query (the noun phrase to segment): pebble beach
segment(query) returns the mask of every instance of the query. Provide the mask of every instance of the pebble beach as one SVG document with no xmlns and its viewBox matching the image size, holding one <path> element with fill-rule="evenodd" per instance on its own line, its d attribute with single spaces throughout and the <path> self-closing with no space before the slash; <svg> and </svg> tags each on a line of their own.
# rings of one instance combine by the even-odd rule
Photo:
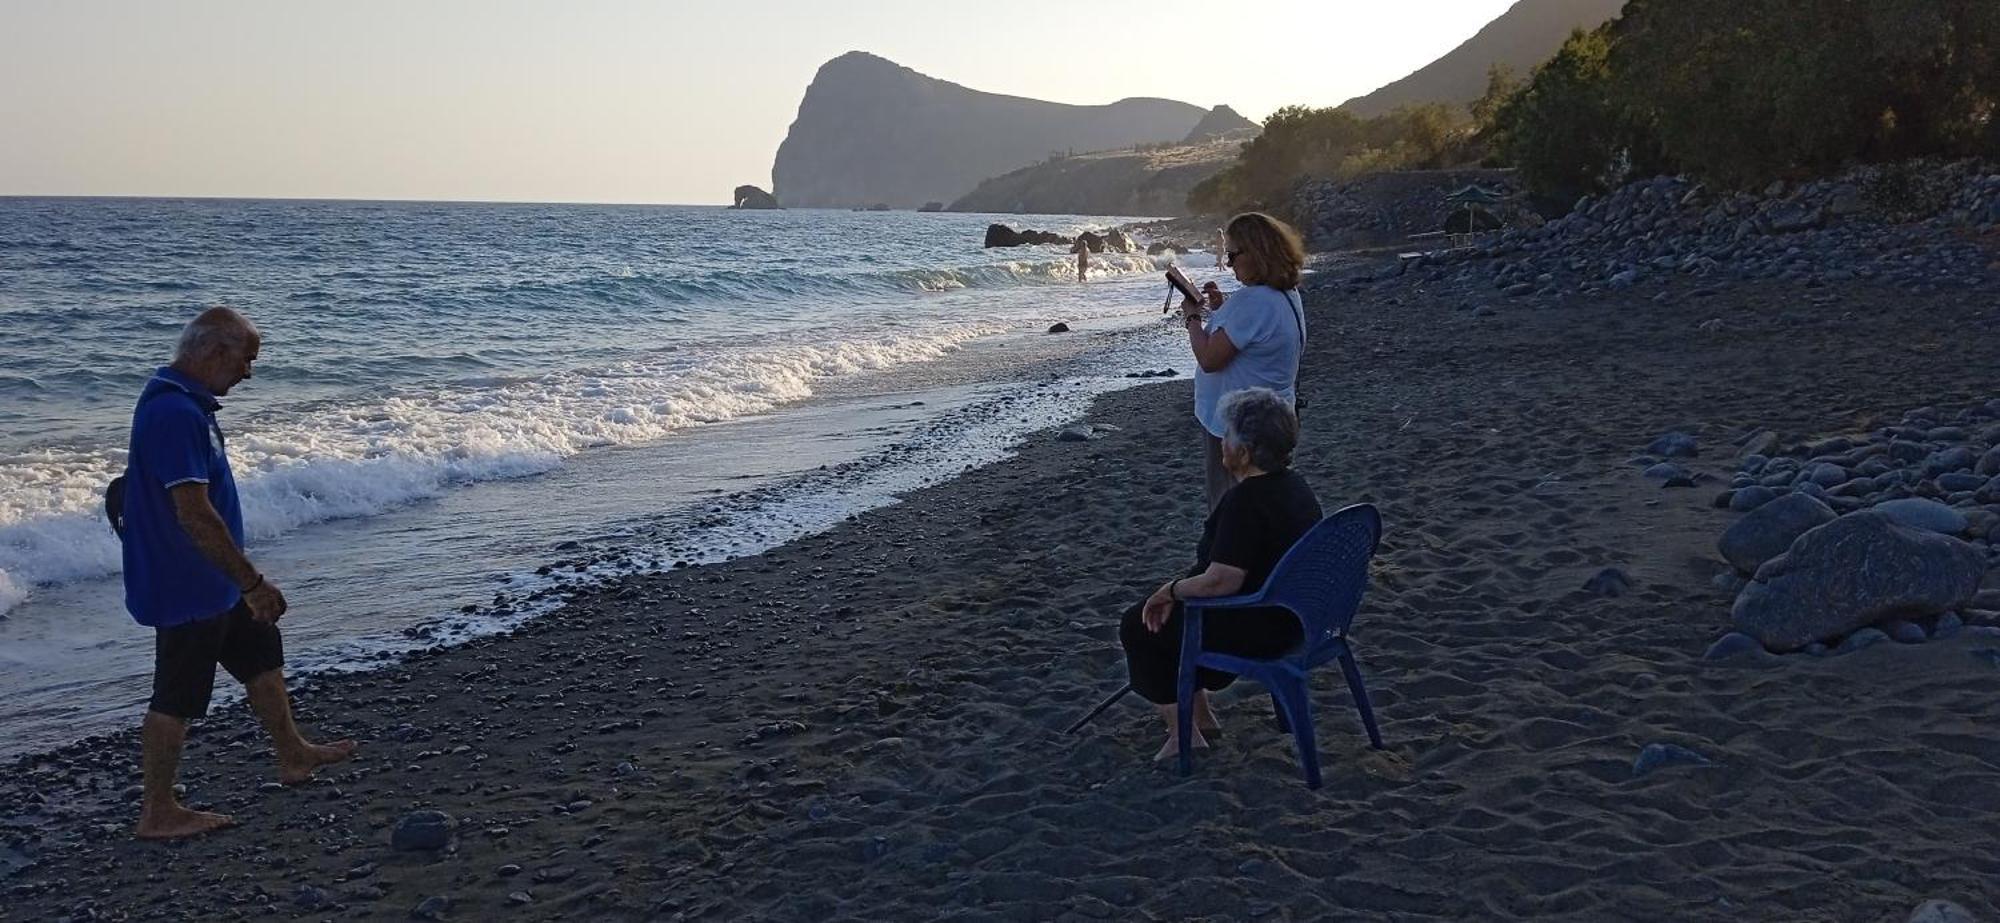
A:
<svg viewBox="0 0 2000 923">
<path fill-rule="evenodd" d="M 319 676 L 297 698 L 308 732 L 363 740 L 358 757 L 299 788 L 279 787 L 260 733 L 239 705 L 194 726 L 182 772 L 189 802 L 236 815 L 237 829 L 173 846 L 134 842 L 137 740 L 129 733 L 93 739 L 0 768 L 0 919 L 1180 920 L 1459 919 L 1902 920 L 1926 900 L 1950 900 L 1984 920 L 2000 916 L 2000 864 L 1986 848 L 1999 815 L 1991 699 L 2000 668 L 2000 628 L 1983 623 L 2000 581 L 1988 544 L 1978 597 L 1951 613 L 1965 627 L 1833 652 L 1713 656 L 1744 582 L 1717 542 L 1745 514 L 1717 498 L 1777 473 L 1745 473 L 1746 444 L 1783 456 L 1921 419 L 1938 429 L 1999 399 L 2000 308 L 1987 289 L 1854 280 L 1804 296 L 1786 280 L 1745 279 L 1519 298 L 1468 311 L 1463 292 L 1379 267 L 1365 285 L 1328 270 L 1308 287 L 1313 338 L 1301 376 L 1305 434 L 1297 465 L 1328 508 L 1368 501 L 1383 510 L 1386 534 L 1352 635 L 1388 748 L 1370 750 L 1337 675 L 1313 686 L 1326 787 L 1309 791 L 1259 689 L 1241 683 L 1219 698 L 1224 734 L 1186 779 L 1150 761 L 1158 720 L 1128 699 L 1072 737 L 1063 728 L 1123 681 L 1116 614 L 1190 559 L 1202 512 L 1199 447 L 1188 382 L 1168 380 L 1097 398 L 1089 440 L 1038 432 L 1008 458 L 755 557 L 617 579 L 507 634 L 429 650 L 368 672 Z M 1692 452 L 1648 454 L 1667 433 L 1686 436 Z"/>
</svg>

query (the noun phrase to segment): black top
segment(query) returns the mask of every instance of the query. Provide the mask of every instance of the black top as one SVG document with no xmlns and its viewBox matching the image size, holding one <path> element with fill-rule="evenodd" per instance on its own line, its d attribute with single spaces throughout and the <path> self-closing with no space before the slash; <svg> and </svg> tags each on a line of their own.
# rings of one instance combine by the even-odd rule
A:
<svg viewBox="0 0 2000 923">
<path fill-rule="evenodd" d="M 1247 478 L 1226 492 L 1205 522 L 1203 534 L 1197 548 L 1196 575 L 1215 562 L 1246 570 L 1245 581 L 1238 594 L 1249 594 L 1260 590 L 1283 555 L 1323 517 L 1319 503 L 1305 479 L 1288 469 Z"/>
</svg>

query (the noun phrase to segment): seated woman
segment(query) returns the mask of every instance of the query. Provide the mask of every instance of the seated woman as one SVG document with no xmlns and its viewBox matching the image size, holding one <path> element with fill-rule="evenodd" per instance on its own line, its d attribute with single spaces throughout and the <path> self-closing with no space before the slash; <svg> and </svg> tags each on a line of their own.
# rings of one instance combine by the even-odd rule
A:
<svg viewBox="0 0 2000 923">
<path fill-rule="evenodd" d="M 1261 588 L 1284 553 L 1322 518 L 1321 508 L 1310 486 L 1289 467 L 1298 437 L 1298 423 L 1289 401 L 1267 388 L 1251 388 L 1225 395 L 1219 409 L 1226 430 L 1221 451 L 1223 462 L 1237 481 L 1209 514 L 1196 550 L 1197 564 L 1184 576 L 1171 580 L 1125 613 L 1119 630 L 1134 690 L 1156 705 L 1168 729 L 1168 739 L 1155 758 L 1160 760 L 1178 752 L 1175 710 L 1184 599 L 1252 593 Z M 1205 617 L 1203 648 L 1258 658 L 1282 656 L 1304 640 L 1299 618 L 1280 607 L 1219 611 Z M 1193 747 L 1206 747 L 1202 732 L 1218 728 L 1206 694 L 1234 682 L 1231 674 L 1202 669 L 1193 705 L 1196 730 Z"/>
</svg>

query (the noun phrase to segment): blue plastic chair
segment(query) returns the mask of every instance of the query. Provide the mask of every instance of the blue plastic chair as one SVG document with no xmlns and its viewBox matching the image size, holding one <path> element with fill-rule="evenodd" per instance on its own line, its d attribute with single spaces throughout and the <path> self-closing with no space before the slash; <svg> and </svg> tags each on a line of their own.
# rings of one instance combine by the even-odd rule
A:
<svg viewBox="0 0 2000 923">
<path fill-rule="evenodd" d="M 1384 748 L 1364 684 L 1346 635 L 1362 600 L 1368 577 L 1367 566 L 1379 543 L 1382 526 L 1379 510 L 1367 503 L 1343 508 L 1318 523 L 1285 554 L 1258 592 L 1238 596 L 1190 599 L 1185 602 L 1177 700 L 1178 759 L 1181 775 L 1192 773 L 1192 700 L 1199 668 L 1223 671 L 1260 682 L 1271 694 L 1280 730 L 1294 735 L 1308 788 L 1319 789 L 1321 781 L 1309 695 L 1308 672 L 1338 658 L 1372 747 Z M 1283 607 L 1299 617 L 1306 638 L 1297 649 L 1277 659 L 1261 660 L 1202 650 L 1203 614 L 1258 606 Z"/>
</svg>

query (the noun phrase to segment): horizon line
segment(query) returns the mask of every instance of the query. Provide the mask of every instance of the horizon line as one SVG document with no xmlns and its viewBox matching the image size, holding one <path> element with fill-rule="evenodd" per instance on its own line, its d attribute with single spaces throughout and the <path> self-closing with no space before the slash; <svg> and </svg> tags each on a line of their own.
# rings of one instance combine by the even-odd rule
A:
<svg viewBox="0 0 2000 923">
<path fill-rule="evenodd" d="M 733 206 L 714 203 L 586 201 L 471 199 L 440 198 L 436 199 L 323 196 L 193 195 L 150 194 L 0 193 L 0 200 L 17 199 L 159 200 L 214 201 L 336 202 L 388 204 L 533 205 L 589 205 L 639 207 L 709 207 L 733 210 Z"/>
</svg>

